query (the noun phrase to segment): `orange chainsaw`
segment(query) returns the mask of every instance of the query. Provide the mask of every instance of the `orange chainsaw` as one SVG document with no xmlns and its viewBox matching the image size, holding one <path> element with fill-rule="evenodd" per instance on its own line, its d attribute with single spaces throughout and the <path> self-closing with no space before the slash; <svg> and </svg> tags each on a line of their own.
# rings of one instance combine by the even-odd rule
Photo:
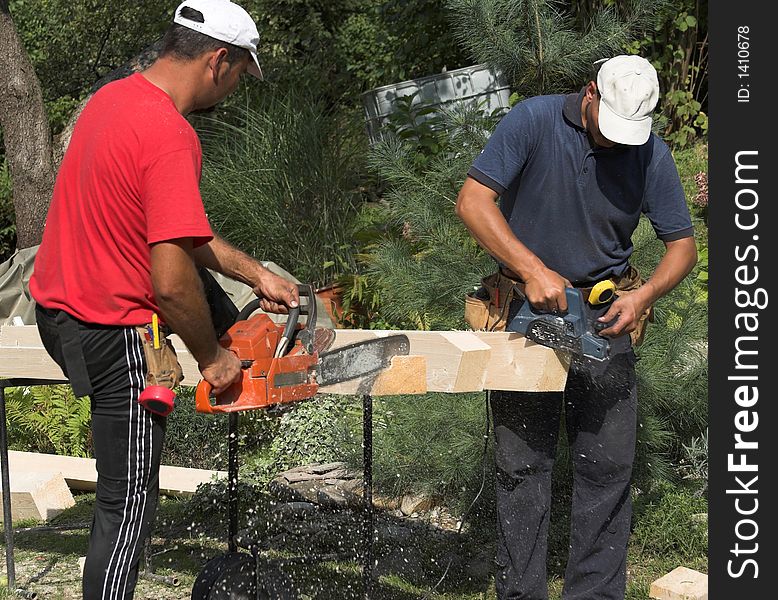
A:
<svg viewBox="0 0 778 600">
<path fill-rule="evenodd" d="M 407 336 L 401 334 L 367 340 L 327 351 L 333 343 L 335 335 L 332 330 L 316 327 L 316 299 L 311 285 L 298 285 L 300 298 L 308 301 L 290 309 L 286 322 L 277 324 L 264 313 L 251 316 L 259 306 L 259 300 L 254 300 L 241 310 L 235 322 L 220 339 L 220 345 L 236 354 L 242 364 L 242 378 L 219 395 L 212 395 L 212 385 L 203 380 L 198 384 L 195 395 L 197 411 L 203 413 L 228 413 L 250 410 L 312 398 L 321 387 L 371 375 L 389 366 L 392 356 L 408 354 L 410 345 Z M 298 322 L 301 314 L 308 316 L 304 325 Z"/>
</svg>

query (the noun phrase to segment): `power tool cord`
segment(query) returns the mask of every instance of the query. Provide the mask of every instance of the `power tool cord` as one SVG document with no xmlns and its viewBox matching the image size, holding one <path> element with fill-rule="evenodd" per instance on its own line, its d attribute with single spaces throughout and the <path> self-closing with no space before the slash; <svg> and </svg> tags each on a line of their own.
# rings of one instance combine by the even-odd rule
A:
<svg viewBox="0 0 778 600">
<path fill-rule="evenodd" d="M 467 518 L 479 499 L 485 486 L 487 470 L 487 460 L 489 442 L 489 438 L 491 430 L 490 407 L 490 394 L 487 389 L 485 393 L 486 423 L 484 438 L 484 445 L 482 455 L 482 478 L 480 487 L 476 495 L 462 517 L 457 530 L 457 536 L 460 536 Z M 444 580 L 453 562 L 453 556 L 449 558 L 447 566 L 442 575 L 435 585 L 427 592 L 422 596 L 421 600 L 428 600 Z"/>
</svg>

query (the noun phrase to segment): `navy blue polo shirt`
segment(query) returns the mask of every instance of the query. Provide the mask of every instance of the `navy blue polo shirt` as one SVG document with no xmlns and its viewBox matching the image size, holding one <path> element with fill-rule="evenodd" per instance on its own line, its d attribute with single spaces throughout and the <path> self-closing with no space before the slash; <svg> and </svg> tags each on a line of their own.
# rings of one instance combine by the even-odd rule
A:
<svg viewBox="0 0 778 600">
<path fill-rule="evenodd" d="M 653 133 L 644 145 L 600 148 L 591 143 L 581 121 L 581 94 L 537 96 L 518 103 L 502 119 L 467 174 L 497 193 L 501 210 L 515 236 L 549 267 L 575 284 L 583 285 L 624 273 L 633 250 L 631 238 L 642 213 L 647 216 L 660 240 L 670 241 L 693 236 L 693 227 L 677 169 L 668 146 Z"/>
</svg>

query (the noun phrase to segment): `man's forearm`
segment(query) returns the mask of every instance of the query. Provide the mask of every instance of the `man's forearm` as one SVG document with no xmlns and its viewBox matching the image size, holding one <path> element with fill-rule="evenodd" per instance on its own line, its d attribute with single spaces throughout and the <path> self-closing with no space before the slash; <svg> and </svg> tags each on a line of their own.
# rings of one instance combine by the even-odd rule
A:
<svg viewBox="0 0 778 600">
<path fill-rule="evenodd" d="M 252 287 L 256 286 L 268 270 L 257 261 L 245 253 L 239 250 L 220 237 L 215 236 L 210 242 L 194 249 L 192 254 L 197 265 L 208 268 Z"/>
<path fill-rule="evenodd" d="M 501 212 L 495 203 L 496 195 L 480 184 L 468 178 L 463 186 L 459 196 L 456 209 L 457 214 L 464 223 L 475 240 L 492 256 L 505 265 L 526 281 L 531 277 L 532 273 L 544 267 L 542 261 L 523 244 L 514 235 Z"/>
<path fill-rule="evenodd" d="M 214 361 L 219 348 L 208 305 L 203 290 L 201 281 L 188 248 L 177 242 L 155 244 L 151 251 L 152 267 L 152 280 L 156 300 L 165 322 L 177 334 L 200 365 L 207 365 Z"/>
<path fill-rule="evenodd" d="M 217 236 L 210 242 L 193 250 L 192 255 L 196 264 L 216 271 L 226 276 L 250 286 L 254 292 L 261 300 L 261 308 L 267 312 L 281 313 L 286 312 L 289 308 L 297 306 L 299 301 L 298 290 L 296 284 L 272 272 L 256 260 Z"/>
<path fill-rule="evenodd" d="M 697 261 L 696 245 L 693 236 L 666 243 L 666 251 L 650 278 L 638 291 L 642 293 L 646 305 L 652 304 L 675 288 L 693 269 Z"/>
</svg>

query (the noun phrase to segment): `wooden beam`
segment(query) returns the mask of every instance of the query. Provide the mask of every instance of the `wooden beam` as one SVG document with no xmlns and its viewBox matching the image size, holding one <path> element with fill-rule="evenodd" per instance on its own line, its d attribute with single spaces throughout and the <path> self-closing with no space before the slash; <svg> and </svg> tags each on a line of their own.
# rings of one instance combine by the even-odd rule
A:
<svg viewBox="0 0 778 600">
<path fill-rule="evenodd" d="M 425 356 L 427 363 L 427 391 L 448 393 L 490 390 L 538 391 L 562 391 L 565 386 L 569 364 L 566 355 L 529 341 L 519 334 L 502 332 L 353 330 L 337 329 L 333 348 L 373 338 L 402 333 L 410 339 L 410 355 Z M 321 389 L 331 393 L 341 393 L 339 386 Z"/>
<path fill-rule="evenodd" d="M 410 355 L 422 357 L 426 360 L 426 391 L 450 393 L 489 390 L 545 391 L 560 391 L 564 389 L 569 363 L 566 355 L 529 341 L 519 334 L 503 332 L 436 331 L 403 331 L 335 329 L 336 336 L 333 348 L 363 340 L 400 333 L 407 335 L 410 341 Z M 48 356 L 42 345 L 35 326 L 5 326 L 0 329 L 0 377 L 62 378 L 62 371 Z M 195 385 L 201 380 L 196 362 L 178 337 L 172 336 L 172 340 L 184 373 L 183 385 Z M 355 389 L 360 389 L 360 381 L 322 388 L 323 392 L 338 394 L 353 394 Z M 409 390 L 418 388 L 418 382 L 409 380 Z M 395 384 L 384 389 L 393 389 L 392 394 L 400 392 Z M 398 382 L 403 378 L 398 374 L 388 378 Z M 401 369 L 400 361 L 387 370 Z"/>
<path fill-rule="evenodd" d="M 97 478 L 95 459 L 27 452 L 9 451 L 9 464 L 11 473 L 41 473 L 60 472 L 71 489 L 94 491 Z M 193 494 L 199 484 L 209 481 L 213 478 L 225 478 L 227 474 L 223 471 L 214 471 L 202 469 L 192 469 L 165 465 L 161 465 L 160 470 L 160 493 L 170 496 L 188 496 Z"/>
<path fill-rule="evenodd" d="M 0 377 L 8 378 L 65 379 L 61 369 L 48 355 L 40 339 L 37 326 L 30 325 L 26 326 L 0 326 Z"/>
</svg>

